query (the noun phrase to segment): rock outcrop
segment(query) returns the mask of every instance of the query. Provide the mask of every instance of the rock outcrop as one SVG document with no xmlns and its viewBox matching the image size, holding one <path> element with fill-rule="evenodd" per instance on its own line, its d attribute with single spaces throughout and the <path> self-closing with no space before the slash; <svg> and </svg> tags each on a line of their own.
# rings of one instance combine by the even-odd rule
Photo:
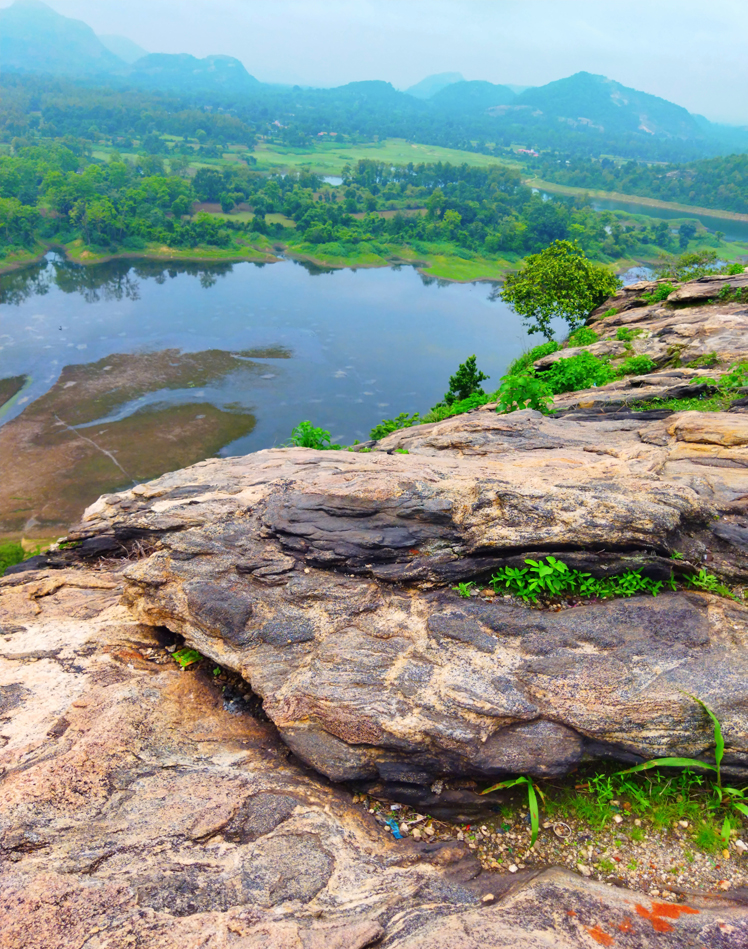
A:
<svg viewBox="0 0 748 949">
<path fill-rule="evenodd" d="M 410 799 L 442 775 L 485 777 L 509 773 L 562 774 L 594 755 L 630 761 L 661 755 L 708 755 L 712 728 L 687 694 L 699 694 L 725 723 L 728 767 L 748 775 L 748 718 L 744 713 L 748 609 L 731 600 L 696 592 L 678 592 L 549 612 L 494 598 L 460 599 L 450 584 L 550 553 L 600 576 L 635 568 L 660 580 L 700 568 L 704 562 L 740 583 L 748 577 L 748 539 L 742 504 L 748 493 L 748 419 L 692 411 L 642 425 L 636 418 L 590 423 L 525 411 L 506 416 L 486 411 L 392 434 L 372 453 L 273 450 L 231 460 L 210 461 L 100 502 L 90 509 L 79 533 L 92 539 L 140 534 L 157 540 L 157 550 L 126 569 L 125 601 L 138 621 L 178 632 L 199 651 L 241 674 L 258 694 L 286 744 L 301 758 L 332 779 L 383 783 Z"/>
</svg>

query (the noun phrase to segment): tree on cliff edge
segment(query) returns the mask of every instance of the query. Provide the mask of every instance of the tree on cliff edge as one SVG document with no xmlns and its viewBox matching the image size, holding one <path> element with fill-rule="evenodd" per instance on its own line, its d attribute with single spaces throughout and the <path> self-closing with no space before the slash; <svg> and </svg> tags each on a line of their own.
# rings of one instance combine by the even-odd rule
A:
<svg viewBox="0 0 748 949">
<path fill-rule="evenodd" d="M 620 282 L 606 267 L 591 263 L 576 242 L 557 240 L 539 253 L 527 256 L 519 272 L 507 275 L 500 297 L 522 316 L 530 334 L 543 333 L 549 340 L 553 338 L 551 320 L 558 317 L 564 318 L 572 331 L 583 323 L 587 316 L 620 286 Z"/>
</svg>

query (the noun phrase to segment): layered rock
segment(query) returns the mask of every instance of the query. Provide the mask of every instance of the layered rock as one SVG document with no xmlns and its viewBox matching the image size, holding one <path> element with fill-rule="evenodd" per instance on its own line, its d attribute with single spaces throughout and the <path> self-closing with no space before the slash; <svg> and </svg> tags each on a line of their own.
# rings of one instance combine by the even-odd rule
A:
<svg viewBox="0 0 748 949">
<path fill-rule="evenodd" d="M 159 662 L 166 632 L 139 624 L 118 604 L 122 589 L 121 565 L 107 568 L 27 572 L 0 580 L 0 696 L 2 715 L 0 838 L 0 945 L 4 949 L 120 949 L 137 946 L 159 949 L 361 949 L 374 945 L 387 949 L 476 949 L 507 944 L 528 949 L 584 949 L 595 944 L 649 947 L 716 946 L 737 949 L 748 942 L 748 913 L 739 898 L 695 897 L 678 906 L 588 881 L 558 869 L 502 875 L 484 872 L 463 845 L 395 841 L 352 804 L 345 790 L 327 785 L 291 759 L 271 724 L 259 723 L 239 694 L 220 693 L 203 673 L 181 673 L 173 662 Z"/>
<path fill-rule="evenodd" d="M 684 591 L 550 612 L 499 600 L 460 599 L 449 585 L 548 553 L 600 576 L 634 568 L 663 581 L 708 566 L 740 582 L 748 576 L 748 530 L 743 525 L 743 499 L 748 497 L 748 418 L 687 412 L 643 424 L 635 417 L 594 423 L 524 411 L 505 416 L 485 411 L 394 433 L 370 453 L 276 449 L 237 459 L 206 462 L 96 503 L 78 532 L 89 544 L 139 534 L 157 541 L 155 552 L 126 569 L 125 601 L 139 621 L 178 632 L 200 651 L 241 674 L 262 698 L 265 710 L 295 754 L 332 779 L 379 782 L 408 799 L 442 775 L 562 774 L 592 755 L 631 761 L 661 755 L 710 755 L 712 727 L 687 694 L 697 694 L 721 716 L 727 738 L 726 766 L 748 775 L 748 722 L 745 711 L 747 609 L 729 599 Z"/>
</svg>

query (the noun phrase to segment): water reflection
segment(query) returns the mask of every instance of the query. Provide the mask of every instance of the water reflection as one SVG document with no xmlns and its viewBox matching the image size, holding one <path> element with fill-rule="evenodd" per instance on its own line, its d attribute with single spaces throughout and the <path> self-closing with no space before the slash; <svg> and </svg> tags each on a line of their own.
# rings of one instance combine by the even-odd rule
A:
<svg viewBox="0 0 748 949">
<path fill-rule="evenodd" d="M 182 275 L 189 275 L 197 278 L 202 288 L 209 289 L 220 279 L 232 272 L 234 264 L 230 262 L 205 263 L 185 261 L 165 263 L 157 260 L 120 258 L 96 265 L 81 265 L 67 260 L 53 252 L 37 264 L 0 276 L 0 304 L 17 305 L 29 298 L 48 294 L 52 286 L 68 294 L 78 294 L 88 303 L 139 299 L 139 278 L 154 280 L 158 285 Z"/>
</svg>

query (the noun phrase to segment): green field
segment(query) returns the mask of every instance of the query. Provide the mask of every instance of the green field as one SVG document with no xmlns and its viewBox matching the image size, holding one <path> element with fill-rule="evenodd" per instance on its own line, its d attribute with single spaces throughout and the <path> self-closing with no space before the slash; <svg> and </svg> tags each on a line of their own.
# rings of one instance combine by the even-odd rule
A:
<svg viewBox="0 0 748 949">
<path fill-rule="evenodd" d="M 320 143 L 310 148 L 294 148 L 263 144 L 257 145 L 252 153 L 257 160 L 257 170 L 313 171 L 325 175 L 339 175 L 346 164 L 351 165 L 362 159 L 370 159 L 398 165 L 445 162 L 483 167 L 499 164 L 521 167 L 520 162 L 500 161 L 492 156 L 429 145 L 413 144 L 401 139 L 387 139 L 380 142 L 356 144 L 337 144 Z"/>
</svg>

